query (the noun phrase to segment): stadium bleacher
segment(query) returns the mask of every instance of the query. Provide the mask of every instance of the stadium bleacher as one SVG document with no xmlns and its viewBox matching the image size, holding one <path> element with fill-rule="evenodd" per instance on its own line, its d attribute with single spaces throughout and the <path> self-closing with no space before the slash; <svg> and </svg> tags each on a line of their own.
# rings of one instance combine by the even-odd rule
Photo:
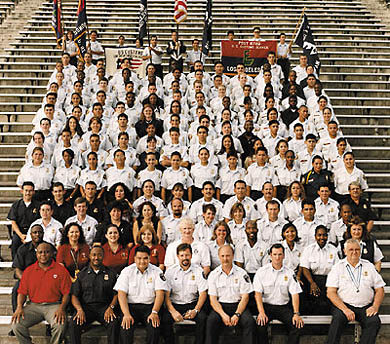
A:
<svg viewBox="0 0 390 344">
<path fill-rule="evenodd" d="M 267 1 L 239 0 L 231 1 L 213 0 L 213 48 L 210 56 L 206 61 L 206 70 L 211 71 L 214 62 L 220 59 L 220 40 L 225 38 L 228 29 L 235 30 L 236 39 L 251 38 L 253 26 L 261 26 L 263 39 L 276 39 L 279 32 L 286 32 L 289 41 L 304 5 L 315 37 L 320 57 L 322 62 L 321 81 L 331 101 L 342 130 L 353 149 L 358 167 L 364 170 L 369 184 L 368 197 L 378 216 L 373 232 L 385 256 L 382 266 L 382 277 L 390 284 L 390 150 L 389 146 L 390 134 L 390 91 L 388 84 L 390 77 L 390 30 L 368 11 L 360 1 L 283 1 L 271 0 Z M 32 118 L 41 104 L 49 78 L 61 52 L 57 49 L 51 25 L 52 6 L 50 2 L 42 1 L 41 5 L 19 34 L 0 57 L 0 254 L 3 260 L 0 265 L 0 343 L 15 343 L 16 339 L 5 337 L 9 329 L 8 323 L 12 312 L 10 304 L 10 288 L 14 282 L 10 266 L 9 237 L 7 215 L 11 203 L 21 196 L 15 184 L 18 172 L 24 163 L 25 150 L 31 138 Z M 127 43 L 132 45 L 137 32 L 139 0 L 88 0 L 87 9 L 90 30 L 98 30 L 100 42 L 106 47 L 115 47 L 119 34 L 125 34 Z M 173 19 L 173 0 L 155 0 L 148 2 L 150 34 L 157 34 L 161 47 L 166 47 L 172 29 L 176 28 Z M 193 38 L 201 38 L 205 5 L 205 0 L 188 0 L 189 18 L 179 27 L 181 40 L 189 47 Z M 386 287 L 386 296 L 380 313 L 384 324 L 377 340 L 378 344 L 390 343 L 390 290 Z M 326 326 L 329 322 L 328 318 L 305 320 L 312 325 L 300 343 L 324 343 L 325 333 L 317 334 L 316 325 Z M 76 27 L 77 0 L 62 0 L 64 24 L 67 29 Z M 0 1 L 0 23 L 10 10 L 18 1 Z M 86 342 L 101 341 L 101 331 L 92 331 Z M 33 343 L 46 343 L 47 339 L 37 330 Z M 354 332 L 352 326 L 343 339 L 347 343 L 353 342 Z M 294 47 L 292 65 L 297 64 L 300 51 L 299 47 Z M 141 344 L 144 334 L 140 329 L 135 338 Z M 273 343 L 283 343 L 283 337 L 276 336 Z M 236 342 L 231 337 L 224 337 L 224 343 Z M 163 59 L 166 72 L 168 59 L 165 55 Z"/>
</svg>

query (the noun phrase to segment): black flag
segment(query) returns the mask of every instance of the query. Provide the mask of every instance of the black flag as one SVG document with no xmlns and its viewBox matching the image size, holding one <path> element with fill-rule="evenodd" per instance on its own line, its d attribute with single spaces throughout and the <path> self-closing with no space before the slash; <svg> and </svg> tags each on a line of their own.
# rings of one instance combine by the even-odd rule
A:
<svg viewBox="0 0 390 344">
<path fill-rule="evenodd" d="M 296 37 L 294 43 L 303 48 L 303 53 L 307 56 L 308 60 L 308 64 L 314 66 L 316 72 L 319 76 L 321 64 L 318 53 L 316 45 L 314 41 L 313 35 L 306 15 L 304 13 L 303 19 Z"/>
<path fill-rule="evenodd" d="M 76 28 L 74 34 L 74 41 L 78 49 L 78 51 L 79 57 L 81 61 L 84 61 L 84 56 L 87 51 L 87 37 L 88 31 L 87 16 L 86 11 L 85 0 L 79 0 L 78 8 L 77 15 L 78 13 L 78 18 Z"/>
<path fill-rule="evenodd" d="M 212 0 L 207 0 L 207 5 L 204 22 L 204 28 L 202 42 L 202 53 L 206 55 L 207 56 L 212 46 L 212 20 L 213 22 L 212 15 Z"/>
<path fill-rule="evenodd" d="M 143 38 L 147 36 L 147 23 L 148 19 L 147 4 L 147 0 L 141 0 L 140 2 L 139 21 L 139 38 L 141 42 L 143 42 Z"/>
</svg>

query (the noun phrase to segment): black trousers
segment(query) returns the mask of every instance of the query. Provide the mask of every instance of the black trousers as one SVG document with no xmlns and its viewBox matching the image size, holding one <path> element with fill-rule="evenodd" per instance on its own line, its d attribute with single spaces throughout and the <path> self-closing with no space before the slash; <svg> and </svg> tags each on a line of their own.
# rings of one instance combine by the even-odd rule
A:
<svg viewBox="0 0 390 344">
<path fill-rule="evenodd" d="M 167 309 L 164 309 L 162 317 L 161 329 L 162 335 L 166 344 L 174 344 L 175 340 L 173 330 L 173 325 L 174 321 L 171 315 Z M 207 316 L 206 312 L 202 309 L 193 320 L 196 322 L 195 332 L 196 330 L 195 344 L 203 344 L 205 339 L 205 332 Z M 174 308 L 181 314 L 185 314 L 189 310 L 195 309 L 196 304 L 195 302 L 187 304 L 173 304 Z"/>
<path fill-rule="evenodd" d="M 20 280 L 17 280 L 12 290 L 12 309 L 14 313 L 17 307 L 17 303 L 18 289 L 20 284 Z"/>
<path fill-rule="evenodd" d="M 370 307 L 371 304 L 361 308 L 356 307 L 346 304 L 347 307 L 355 313 L 355 319 L 360 322 L 362 328 L 362 332 L 360 340 L 360 344 L 375 344 L 377 335 L 379 331 L 381 323 L 379 316 L 377 315 L 369 317 L 366 316 L 366 309 Z M 348 322 L 348 320 L 342 311 L 336 307 L 332 306 L 331 309 L 332 317 L 332 321 L 329 328 L 327 344 L 335 344 L 339 343 L 342 333 Z"/>
<path fill-rule="evenodd" d="M 206 344 L 214 344 L 218 343 L 218 339 L 221 331 L 225 326 L 220 315 L 213 310 L 212 309 L 207 319 L 206 332 Z M 252 344 L 254 339 L 255 322 L 253 318 L 251 313 L 246 309 L 241 315 L 239 320 L 238 325 L 242 328 L 243 334 L 242 342 L 246 344 Z M 221 303 L 223 310 L 227 314 L 231 317 L 235 312 L 237 308 L 238 303 Z"/>
<path fill-rule="evenodd" d="M 329 300 L 326 295 L 326 283 L 327 275 L 311 275 L 314 281 L 320 289 L 320 295 L 317 297 L 310 294 L 310 285 L 306 280 L 304 287 L 304 301 L 303 308 L 305 314 L 314 315 L 330 315 L 330 307 L 331 305 Z"/>
<path fill-rule="evenodd" d="M 115 344 L 119 343 L 119 328 L 120 324 L 118 318 L 108 323 L 104 319 L 104 314 L 108 306 L 103 308 L 95 308 L 97 309 L 87 307 L 83 307 L 85 314 L 86 318 L 86 322 L 82 325 L 78 325 L 76 320 L 72 319 L 76 313 L 75 313 L 69 323 L 70 340 L 72 344 L 82 344 L 81 338 L 82 330 L 93 322 L 97 321 L 104 326 L 107 332 L 108 342 L 110 344 Z"/>
<path fill-rule="evenodd" d="M 14 232 L 13 233 L 11 243 L 11 253 L 12 259 L 14 259 L 16 255 L 18 248 L 23 244 L 19 236 Z M 23 234 L 26 234 L 27 232 L 22 231 Z"/>
<path fill-rule="evenodd" d="M 159 344 L 160 327 L 154 328 L 151 322 L 147 322 L 147 317 L 152 313 L 153 304 L 147 305 L 149 304 L 129 304 L 129 308 L 131 316 L 133 317 L 135 321 L 134 325 L 129 328 L 131 329 L 126 330 L 120 327 L 120 337 L 121 343 L 126 344 L 133 344 L 135 324 L 140 322 L 145 325 L 147 334 L 146 341 L 147 344 Z"/>
<path fill-rule="evenodd" d="M 275 319 L 280 321 L 287 326 L 289 334 L 287 344 L 298 344 L 300 335 L 301 329 L 297 328 L 292 322 L 293 312 L 289 305 L 272 305 L 264 303 L 264 307 L 265 313 L 269 320 L 269 322 Z M 258 343 L 264 344 L 268 344 L 268 338 L 267 329 L 268 323 L 264 326 L 258 326 L 257 331 Z"/>
</svg>

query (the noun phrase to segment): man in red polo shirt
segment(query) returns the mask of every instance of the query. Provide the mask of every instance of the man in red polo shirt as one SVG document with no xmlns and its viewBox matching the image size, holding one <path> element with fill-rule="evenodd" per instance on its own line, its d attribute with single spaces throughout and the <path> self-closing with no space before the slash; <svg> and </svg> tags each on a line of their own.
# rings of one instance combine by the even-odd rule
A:
<svg viewBox="0 0 390 344">
<path fill-rule="evenodd" d="M 37 262 L 29 266 L 23 273 L 18 291 L 17 307 L 12 317 L 12 329 L 20 343 L 31 344 L 31 339 L 28 328 L 44 320 L 45 320 L 51 325 L 51 338 L 50 343 L 54 344 L 59 343 L 65 330 L 66 316 L 66 307 L 69 301 L 69 294 L 71 286 L 71 281 L 70 276 L 65 267 L 55 262 L 53 258 L 54 254 L 53 247 L 47 243 L 40 243 L 37 248 Z M 29 301 L 25 304 L 28 295 Z"/>
</svg>

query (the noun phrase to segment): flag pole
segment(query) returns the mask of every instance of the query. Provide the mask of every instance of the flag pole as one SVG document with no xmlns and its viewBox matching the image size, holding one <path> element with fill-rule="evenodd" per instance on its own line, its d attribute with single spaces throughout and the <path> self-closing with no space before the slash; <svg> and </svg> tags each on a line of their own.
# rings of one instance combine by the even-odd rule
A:
<svg viewBox="0 0 390 344">
<path fill-rule="evenodd" d="M 86 21 L 87 37 L 88 42 L 90 51 L 91 51 L 90 36 L 88 22 L 87 14 L 87 10 L 86 5 L 87 1 L 85 1 L 84 4 L 85 11 Z M 92 57 L 92 54 L 91 55 Z"/>
<path fill-rule="evenodd" d="M 288 51 L 290 52 L 291 51 L 291 47 L 294 41 L 298 30 L 303 18 L 304 12 L 305 14 L 306 7 L 304 7 L 297 24 L 293 33 L 293 35 L 288 47 Z"/>
</svg>

